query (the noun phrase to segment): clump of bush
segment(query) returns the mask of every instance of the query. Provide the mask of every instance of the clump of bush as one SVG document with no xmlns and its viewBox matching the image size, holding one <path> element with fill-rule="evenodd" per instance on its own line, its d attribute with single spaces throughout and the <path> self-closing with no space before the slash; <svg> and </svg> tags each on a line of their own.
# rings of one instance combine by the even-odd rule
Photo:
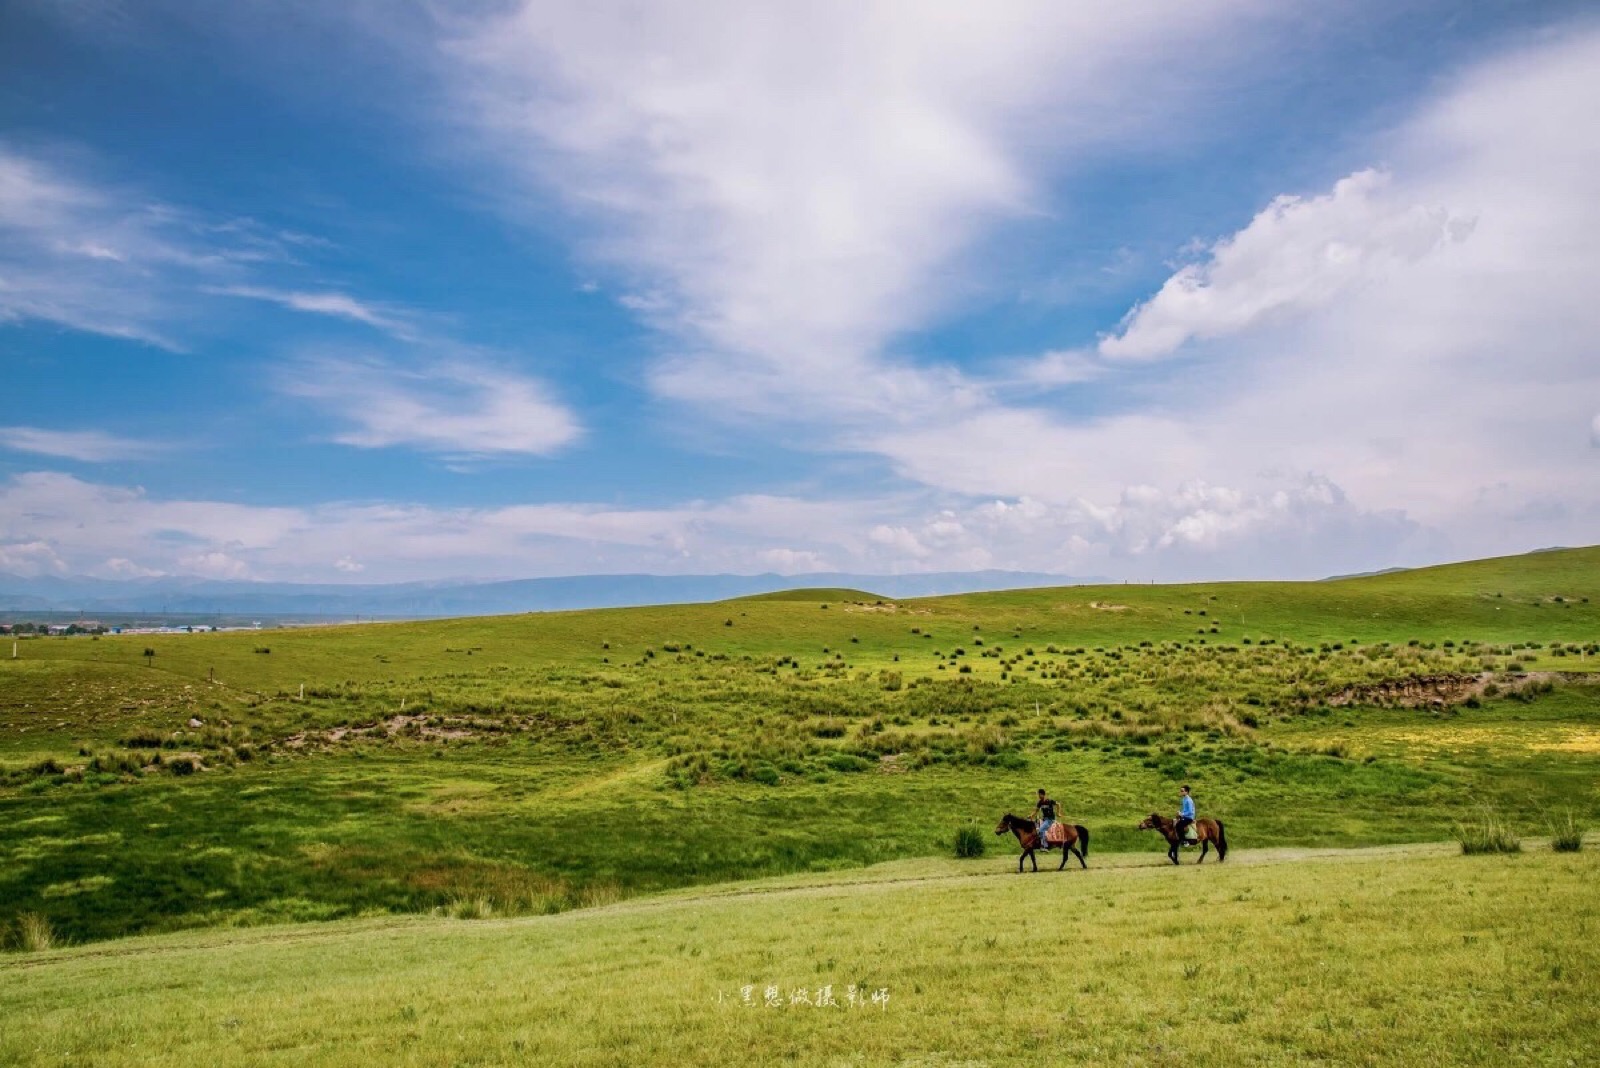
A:
<svg viewBox="0 0 1600 1068">
<path fill-rule="evenodd" d="M 0 946 L 9 944 L 24 952 L 42 952 L 52 948 L 58 943 L 54 931 L 48 919 L 43 915 L 32 912 L 23 912 L 16 917 L 14 933 L 8 938 L 2 937 L 9 933 L 0 925 Z"/>
<path fill-rule="evenodd" d="M 987 846 L 987 839 L 977 827 L 965 826 L 958 829 L 954 838 L 954 851 L 956 858 L 969 859 L 981 857 L 985 854 Z"/>
<path fill-rule="evenodd" d="M 1577 852 L 1581 850 L 1584 828 L 1573 811 L 1569 809 L 1563 814 L 1551 820 L 1551 845 L 1554 852 Z"/>
<path fill-rule="evenodd" d="M 1492 807 L 1481 807 L 1473 819 L 1458 824 L 1456 834 L 1462 853 L 1468 855 L 1502 853 L 1516 853 L 1521 851 L 1521 841 L 1508 822 Z"/>
</svg>

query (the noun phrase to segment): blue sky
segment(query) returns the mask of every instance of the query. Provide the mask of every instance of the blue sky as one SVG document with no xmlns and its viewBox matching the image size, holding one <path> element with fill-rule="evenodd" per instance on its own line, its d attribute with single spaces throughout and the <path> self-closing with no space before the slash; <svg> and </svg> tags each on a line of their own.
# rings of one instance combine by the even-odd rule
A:
<svg viewBox="0 0 1600 1068">
<path fill-rule="evenodd" d="M 1600 25 L 1575 4 L 1341 3 L 1305 12 L 1258 2 L 1095 4 L 350 3 L 20 0 L 0 18 L 0 573 L 366 581 L 619 572 L 1034 570 L 1138 579 L 1297 577 L 1594 541 L 1600 518 L 1600 310 L 1592 299 L 1599 238 Z"/>
</svg>

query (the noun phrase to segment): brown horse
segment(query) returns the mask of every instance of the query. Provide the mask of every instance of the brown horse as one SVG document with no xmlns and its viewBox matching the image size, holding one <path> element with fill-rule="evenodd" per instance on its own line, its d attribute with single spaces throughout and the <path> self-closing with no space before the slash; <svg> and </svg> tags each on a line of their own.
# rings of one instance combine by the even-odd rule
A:
<svg viewBox="0 0 1600 1068">
<path fill-rule="evenodd" d="M 1031 862 L 1033 871 L 1038 872 L 1035 851 L 1041 848 L 1048 850 L 1058 844 L 1062 847 L 1062 858 L 1058 871 L 1063 869 L 1070 855 L 1076 855 L 1082 868 L 1086 869 L 1086 853 L 1089 846 L 1089 832 L 1086 827 L 1057 822 L 1052 829 L 1059 828 L 1064 834 L 1058 842 L 1042 842 L 1037 832 L 1034 823 L 1030 820 L 1007 813 L 996 826 L 995 835 L 1002 835 L 1010 831 L 1015 835 L 1022 849 L 1018 864 L 1019 873 L 1023 872 L 1023 863 L 1025 859 Z"/>
<path fill-rule="evenodd" d="M 1201 845 L 1201 853 L 1196 863 L 1202 863 L 1214 842 L 1220 863 L 1225 860 L 1228 850 L 1224 827 L 1221 821 L 1201 817 L 1193 823 L 1197 839 Z M 1168 857 L 1174 865 L 1179 864 L 1178 851 L 1183 842 L 1176 829 L 1176 822 L 1157 813 L 1153 813 L 1140 823 L 1138 829 L 1143 830 L 1154 829 L 1161 833 L 1169 843 Z"/>
</svg>

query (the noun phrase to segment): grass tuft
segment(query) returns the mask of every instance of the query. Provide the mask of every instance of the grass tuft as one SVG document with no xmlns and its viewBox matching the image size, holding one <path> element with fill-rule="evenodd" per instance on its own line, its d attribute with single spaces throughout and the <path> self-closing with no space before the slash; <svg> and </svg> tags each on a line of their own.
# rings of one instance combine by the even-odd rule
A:
<svg viewBox="0 0 1600 1068">
<path fill-rule="evenodd" d="M 50 949 L 57 944 L 54 931 L 47 917 L 37 913 L 27 912 L 19 915 L 16 924 L 18 945 L 24 952 L 42 952 Z"/>
<path fill-rule="evenodd" d="M 954 839 L 954 852 L 956 857 L 965 859 L 978 858 L 985 854 L 987 847 L 987 839 L 977 827 L 965 826 L 957 830 Z"/>
<path fill-rule="evenodd" d="M 1521 842 L 1507 820 L 1491 807 L 1485 806 L 1480 808 L 1476 817 L 1457 826 L 1456 836 L 1463 854 L 1470 855 L 1500 853 L 1500 854 L 1521 852 Z"/>
<path fill-rule="evenodd" d="M 1569 809 L 1561 815 L 1551 819 L 1551 845 L 1554 852 L 1571 853 L 1579 852 L 1582 848 L 1584 827 L 1573 810 Z"/>
</svg>

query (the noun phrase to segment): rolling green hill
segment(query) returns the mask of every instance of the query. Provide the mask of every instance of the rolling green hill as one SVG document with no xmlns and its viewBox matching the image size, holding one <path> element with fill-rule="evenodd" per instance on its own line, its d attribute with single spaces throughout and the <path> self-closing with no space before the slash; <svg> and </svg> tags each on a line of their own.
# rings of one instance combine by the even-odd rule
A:
<svg viewBox="0 0 1600 1068">
<path fill-rule="evenodd" d="M 1202 812 L 1223 817 L 1242 846 L 1438 841 L 1476 804 L 1492 804 L 1534 833 L 1555 813 L 1600 814 L 1600 715 L 1592 673 L 1600 661 L 1600 550 L 1590 547 L 1329 582 L 1077 587 L 894 601 L 855 591 L 811 591 L 713 604 L 257 632 L 21 640 L 0 666 L 0 921 L 16 944 L 24 916 L 76 941 L 182 928 L 426 911 L 554 912 L 645 893 L 753 876 L 845 868 L 946 852 L 955 830 L 1029 808 L 1036 787 L 1048 786 L 1105 851 L 1151 850 L 1156 844 L 1132 829 L 1141 814 L 1173 807 L 1178 783 L 1193 782 Z"/>
</svg>

